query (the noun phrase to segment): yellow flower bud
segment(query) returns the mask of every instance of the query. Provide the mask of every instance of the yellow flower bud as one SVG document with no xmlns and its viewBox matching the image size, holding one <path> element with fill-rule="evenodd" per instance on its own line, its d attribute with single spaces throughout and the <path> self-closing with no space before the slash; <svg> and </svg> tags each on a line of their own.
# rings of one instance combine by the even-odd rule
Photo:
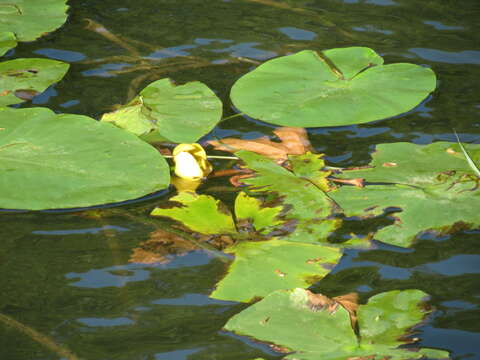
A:
<svg viewBox="0 0 480 360">
<path fill-rule="evenodd" d="M 195 144 L 178 144 L 173 151 L 173 158 L 175 165 L 174 171 L 177 176 L 184 179 L 193 180 L 198 180 L 208 175 L 212 170 L 212 166 L 207 160 L 207 156 L 204 149 L 199 144 L 193 143 Z"/>
</svg>

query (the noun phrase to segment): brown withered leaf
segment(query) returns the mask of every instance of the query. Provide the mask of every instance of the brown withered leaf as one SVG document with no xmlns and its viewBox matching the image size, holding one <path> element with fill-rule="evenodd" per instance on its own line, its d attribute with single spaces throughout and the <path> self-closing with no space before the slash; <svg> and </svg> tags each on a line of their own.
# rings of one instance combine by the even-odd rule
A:
<svg viewBox="0 0 480 360">
<path fill-rule="evenodd" d="M 299 155 L 311 150 L 311 146 L 307 136 L 307 132 L 304 128 L 286 127 L 279 127 L 274 132 L 282 142 L 275 142 L 266 137 L 262 137 L 257 139 L 248 140 L 232 138 L 226 138 L 219 141 L 209 141 L 208 143 L 216 148 L 214 149 L 230 152 L 234 152 L 240 150 L 248 150 L 270 158 L 280 163 L 284 162 L 288 159 L 288 155 Z"/>
<path fill-rule="evenodd" d="M 316 294 L 308 290 L 306 290 L 309 300 L 309 304 L 308 304 L 312 311 L 326 310 L 331 314 L 336 313 L 338 306 L 342 306 L 349 314 L 352 328 L 356 330 L 357 323 L 358 293 L 349 293 L 344 295 L 331 298 L 321 294 Z"/>
<path fill-rule="evenodd" d="M 330 180 L 336 183 L 353 185 L 354 186 L 361 188 L 362 188 L 365 186 L 365 182 L 363 178 L 344 179 L 340 179 L 331 177 Z"/>
<path fill-rule="evenodd" d="M 300 155 L 310 151 L 312 153 L 313 149 L 309 140 L 307 132 L 305 128 L 293 127 L 281 127 L 274 130 L 274 132 L 281 141 L 281 144 L 286 148 L 289 155 Z"/>
<path fill-rule="evenodd" d="M 337 309 L 339 305 L 339 303 L 332 299 L 328 297 L 321 294 L 316 294 L 308 290 L 306 290 L 308 296 L 309 302 L 309 307 L 313 310 L 311 311 L 327 310 L 330 314 L 334 313 Z"/>
<path fill-rule="evenodd" d="M 356 329 L 357 325 L 357 320 L 358 298 L 358 294 L 353 292 L 347 294 L 335 297 L 333 297 L 333 300 L 340 304 L 345 310 L 347 310 L 350 316 L 351 325 L 353 329 Z"/>
<path fill-rule="evenodd" d="M 231 138 L 225 138 L 220 141 L 209 141 L 208 143 L 215 147 L 215 149 L 229 152 L 233 152 L 241 150 L 246 150 L 254 152 L 265 156 L 275 160 L 280 160 L 285 161 L 287 158 L 287 150 L 279 143 L 272 142 L 272 141 L 265 137 L 252 140 L 247 140 Z"/>
</svg>

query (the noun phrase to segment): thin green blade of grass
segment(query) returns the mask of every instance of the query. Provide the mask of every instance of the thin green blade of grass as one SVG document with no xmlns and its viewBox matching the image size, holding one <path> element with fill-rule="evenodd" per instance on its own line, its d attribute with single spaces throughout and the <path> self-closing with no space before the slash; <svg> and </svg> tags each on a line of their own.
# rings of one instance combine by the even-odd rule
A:
<svg viewBox="0 0 480 360">
<path fill-rule="evenodd" d="M 479 178 L 480 176 L 480 170 L 470 156 L 467 151 L 464 147 L 459 138 L 458 135 L 454 129 L 454 133 L 457 139 L 457 141 L 467 161 L 469 165 L 476 174 Z"/>
</svg>

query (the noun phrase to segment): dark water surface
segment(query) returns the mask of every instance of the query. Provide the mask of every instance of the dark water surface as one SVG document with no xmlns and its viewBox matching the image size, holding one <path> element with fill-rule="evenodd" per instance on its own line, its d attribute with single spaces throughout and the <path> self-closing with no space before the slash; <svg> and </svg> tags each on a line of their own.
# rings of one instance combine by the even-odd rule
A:
<svg viewBox="0 0 480 360">
<path fill-rule="evenodd" d="M 25 106 L 46 106 L 56 111 L 89 115 L 97 118 L 116 104 L 122 103 L 153 80 L 169 76 L 179 82 L 200 80 L 215 90 L 225 103 L 225 117 L 234 113 L 228 101 L 228 90 L 235 80 L 255 66 L 250 60 L 259 61 L 305 49 L 320 50 L 354 45 L 372 47 L 385 58 L 386 63 L 409 62 L 432 67 L 440 80 L 433 96 L 411 112 L 395 118 L 357 126 L 310 129 L 310 137 L 317 151 L 326 153 L 332 165 L 341 166 L 366 163 L 376 144 L 403 141 L 427 144 L 436 141 L 454 141 L 454 127 L 464 142 L 480 143 L 480 0 L 315 0 L 307 1 L 203 0 L 77 0 L 71 1 L 70 18 L 61 29 L 34 42 L 20 44 L 8 57 L 45 57 L 71 62 L 71 69 L 63 80 Z M 136 248 L 151 237 L 155 228 L 146 215 L 157 204 L 167 199 L 172 192 L 115 209 L 67 213 L 5 213 L 0 216 L 0 312 L 19 323 L 0 321 L 0 359 L 17 360 L 59 359 L 62 349 L 42 346 L 30 337 L 46 336 L 83 359 L 171 360 L 281 358 L 267 347 L 220 331 L 226 320 L 246 306 L 241 304 L 212 300 L 207 296 L 225 272 L 226 264 L 207 253 L 189 248 L 164 250 L 163 262 L 145 264 L 131 261 L 147 258 Z M 314 290 L 333 296 L 353 291 L 359 292 L 363 300 L 379 292 L 395 289 L 418 288 L 430 294 L 437 311 L 431 322 L 420 328 L 418 335 L 423 345 L 450 350 L 454 359 L 480 359 L 480 229 L 470 229 L 447 235 L 421 234 L 412 249 L 402 249 L 377 243 L 377 249 L 366 251 L 348 251 L 330 275 L 314 286 Z M 220 124 L 209 137 L 272 135 L 273 126 L 237 116 Z M 86 28 L 86 18 L 93 20 L 130 45 L 127 49 Z M 230 202 L 233 194 L 219 191 L 228 184 L 218 181 L 205 184 L 202 190 Z M 25 335 L 28 330 L 22 324 L 37 330 L 36 334 Z"/>
</svg>

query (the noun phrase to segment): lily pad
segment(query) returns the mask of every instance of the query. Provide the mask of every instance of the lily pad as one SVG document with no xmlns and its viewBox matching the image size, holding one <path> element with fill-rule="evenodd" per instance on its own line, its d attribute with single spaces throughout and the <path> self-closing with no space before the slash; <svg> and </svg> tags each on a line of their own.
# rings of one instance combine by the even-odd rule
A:
<svg viewBox="0 0 480 360">
<path fill-rule="evenodd" d="M 101 123 L 85 116 L 66 114 L 57 115 L 49 109 L 43 108 L 14 109 L 8 108 L 0 108 L 0 167 L 2 174 L 0 184 L 0 207 L 12 209 L 27 209 L 36 210 L 58 208 L 83 207 L 134 199 L 165 188 L 169 183 L 169 168 L 163 157 L 154 148 L 130 134 L 109 124 Z"/>
<path fill-rule="evenodd" d="M 290 155 L 289 160 L 292 166 L 292 170 L 296 176 L 307 180 L 311 182 L 323 191 L 327 192 L 333 189 L 331 183 L 327 178 L 331 173 L 331 171 L 325 169 L 325 162 L 323 159 L 324 154 L 316 154 L 309 152 L 301 155 L 291 156 Z"/>
<path fill-rule="evenodd" d="M 221 120 L 222 112 L 222 103 L 211 89 L 201 82 L 190 82 L 186 84 L 177 86 L 169 79 L 161 79 L 150 84 L 141 91 L 140 95 L 131 102 L 113 113 L 104 114 L 101 121 L 111 122 L 118 126 L 139 136 L 145 136 L 146 141 L 153 136 L 154 140 L 162 139 L 177 143 L 193 143 L 212 130 L 215 125 Z"/>
<path fill-rule="evenodd" d="M 324 242 L 329 234 L 339 226 L 339 220 L 328 218 L 335 212 L 335 205 L 328 195 L 312 182 L 297 176 L 271 160 L 260 155 L 246 151 L 240 151 L 235 154 L 245 162 L 247 167 L 257 172 L 256 177 L 241 180 L 243 182 L 252 186 L 251 190 L 261 192 L 269 191 L 278 193 L 282 198 L 283 203 L 289 206 L 290 210 L 286 213 L 285 218 L 296 222 L 296 228 L 289 236 L 282 239 L 288 240 L 306 242 Z"/>
<path fill-rule="evenodd" d="M 263 297 L 275 290 L 282 289 L 290 289 L 302 286 L 307 287 L 318 281 L 328 274 L 333 267 L 339 260 L 342 255 L 340 249 L 318 244 L 301 243 L 276 239 L 262 242 L 240 242 L 226 249 L 226 253 L 235 254 L 235 259 L 225 278 L 218 283 L 216 289 L 211 295 L 211 297 L 224 300 L 247 302 L 259 297 Z"/>
<path fill-rule="evenodd" d="M 66 12 L 68 8 L 66 4 L 66 0 L 9 0 L 0 2 L 0 32 L 14 32 L 18 41 L 32 41 L 39 37 L 60 27 L 66 21 L 67 17 Z"/>
<path fill-rule="evenodd" d="M 328 194 L 344 209 L 346 215 L 366 217 L 379 215 L 387 208 L 398 208 L 400 212 L 395 213 L 395 224 L 379 229 L 374 238 L 398 246 L 410 246 L 418 233 L 427 230 L 449 231 L 457 223 L 463 223 L 469 226 L 480 226 L 480 216 L 478 212 L 480 200 L 479 180 L 456 143 L 438 142 L 426 146 L 404 143 L 385 144 L 379 145 L 373 155 L 372 168 L 345 172 L 342 176 L 366 178 L 367 184 L 366 188 L 342 187 L 337 191 Z M 474 159 L 480 155 L 480 145 L 467 145 L 465 146 Z"/>
<path fill-rule="evenodd" d="M 197 232 L 204 234 L 221 234 L 236 233 L 236 228 L 230 213 L 219 200 L 207 195 L 200 195 L 189 192 L 182 192 L 169 200 L 179 203 L 180 207 L 164 208 L 155 208 L 150 215 L 168 217 L 182 223 L 191 230 Z"/>
<path fill-rule="evenodd" d="M 3 106 L 20 103 L 42 92 L 50 85 L 61 80 L 69 68 L 68 64 L 55 60 L 35 58 L 30 58 L 26 59 L 18 59 L 6 61 L 0 63 L 0 106 Z"/>
<path fill-rule="evenodd" d="M 17 42 L 15 36 L 12 32 L 0 32 L 0 56 L 2 56 L 9 50 L 13 48 L 17 45 Z"/>
<path fill-rule="evenodd" d="M 243 192 L 240 192 L 237 196 L 235 202 L 235 212 L 237 223 L 251 222 L 255 230 L 264 233 L 268 233 L 270 228 L 283 223 L 278 217 L 283 210 L 283 206 L 271 207 L 264 207 L 261 200 L 254 197 L 249 196 Z"/>
<path fill-rule="evenodd" d="M 312 292 L 298 288 L 290 291 L 280 290 L 274 292 L 230 319 L 225 326 L 226 330 L 252 337 L 256 340 L 275 344 L 274 348 L 286 352 L 294 352 L 283 358 L 293 360 L 310 360 L 378 359 L 388 358 L 392 360 L 425 359 L 427 355 L 431 358 L 442 359 L 450 358 L 448 353 L 440 350 L 411 348 L 407 349 L 397 348 L 406 342 L 390 341 L 392 335 L 398 339 L 408 334 L 409 329 L 418 324 L 428 312 L 422 311 L 417 305 L 427 295 L 419 290 L 408 290 L 383 293 L 374 297 L 365 305 L 360 305 L 358 311 L 358 320 L 362 337 L 358 338 L 353 330 L 348 310 L 342 306 L 326 307 L 318 311 L 318 307 L 312 301 Z M 368 335 L 363 339 L 364 328 L 377 329 L 379 325 L 388 327 L 388 336 L 380 330 L 374 340 Z M 394 301 L 389 305 L 388 300 Z"/>
<path fill-rule="evenodd" d="M 238 194 L 235 204 L 235 210 L 237 222 L 236 227 L 231 215 L 219 201 L 210 196 L 196 194 L 189 192 L 183 192 L 170 199 L 181 206 L 154 209 L 150 215 L 163 216 L 179 221 L 191 230 L 204 234 L 228 234 L 237 242 L 223 251 L 235 255 L 235 260 L 231 265 L 225 278 L 220 281 L 211 296 L 218 299 L 234 301 L 247 302 L 255 298 L 264 296 L 275 290 L 282 289 L 289 289 L 301 286 L 309 286 L 326 276 L 339 260 L 342 254 L 339 248 L 324 245 L 274 239 L 266 241 L 257 241 L 265 239 L 260 235 L 263 229 L 269 233 L 269 228 L 282 223 L 277 217 L 282 207 L 261 207 L 261 201 L 242 193 Z M 254 227 L 260 234 L 250 232 L 247 236 L 242 232 L 237 232 L 237 228 L 242 226 L 246 222 L 252 222 Z"/>
<path fill-rule="evenodd" d="M 358 124 L 391 117 L 409 111 L 427 97 L 436 88 L 436 77 L 431 69 L 412 64 L 404 63 L 383 65 L 383 59 L 371 49 L 363 47 L 352 47 L 327 50 L 319 53 L 309 50 L 302 51 L 296 54 L 277 58 L 266 62 L 237 81 L 231 89 L 231 98 L 235 106 L 251 117 L 277 125 L 306 127 L 337 126 Z"/>
</svg>

